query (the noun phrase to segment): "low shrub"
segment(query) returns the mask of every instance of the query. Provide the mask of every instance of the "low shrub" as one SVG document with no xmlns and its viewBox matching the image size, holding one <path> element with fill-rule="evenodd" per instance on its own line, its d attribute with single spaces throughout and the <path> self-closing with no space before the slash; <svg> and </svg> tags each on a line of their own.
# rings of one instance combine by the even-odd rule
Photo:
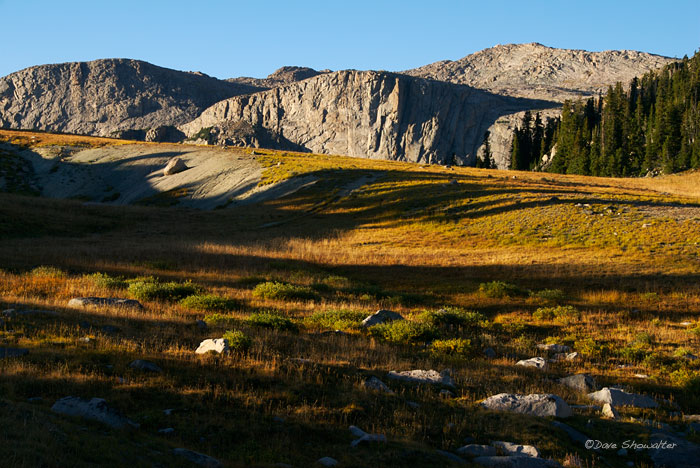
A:
<svg viewBox="0 0 700 468">
<path fill-rule="evenodd" d="M 469 328 L 476 328 L 482 326 L 488 325 L 486 317 L 479 312 L 461 309 L 459 308 L 449 307 L 434 311 L 426 311 L 419 316 L 420 320 L 423 322 L 436 327 L 453 326 Z"/>
<path fill-rule="evenodd" d="M 583 356 L 592 358 L 596 358 L 601 357 L 607 353 L 608 348 L 602 344 L 589 337 L 590 338 L 577 339 L 574 343 L 574 349 L 578 352 Z"/>
<path fill-rule="evenodd" d="M 309 287 L 295 285 L 288 283 L 269 281 L 257 285 L 253 291 L 253 296 L 266 299 L 288 300 L 292 300 L 296 299 L 303 300 L 317 299 L 318 295 Z"/>
<path fill-rule="evenodd" d="M 184 283 L 170 282 L 163 283 L 151 278 L 144 278 L 146 279 L 136 280 L 129 283 L 128 292 L 135 298 L 139 300 L 152 300 L 177 301 L 194 294 L 196 294 L 201 290 L 198 286 L 189 281 Z"/>
<path fill-rule="evenodd" d="M 376 325 L 370 328 L 370 333 L 375 336 L 392 343 L 411 344 L 429 341 L 439 335 L 434 326 L 424 323 L 414 322 L 407 320 L 397 320 L 392 322 Z"/>
<path fill-rule="evenodd" d="M 305 322 L 307 325 L 322 328 L 336 330 L 358 329 L 362 320 L 367 316 L 366 312 L 347 310 L 342 309 L 340 310 L 331 310 L 315 312 L 310 316 L 306 317 Z"/>
<path fill-rule="evenodd" d="M 228 298 L 215 295 L 195 294 L 184 298 L 179 302 L 183 306 L 192 309 L 204 311 L 229 311 L 234 309 L 239 306 L 238 301 Z"/>
<path fill-rule="evenodd" d="M 500 281 L 492 281 L 485 283 L 480 283 L 478 292 L 482 295 L 491 298 L 503 298 L 521 295 L 523 290 L 512 284 Z"/>
<path fill-rule="evenodd" d="M 128 287 L 128 282 L 122 277 L 112 277 L 105 273 L 96 273 L 85 276 L 97 287 L 114 290 L 120 289 L 124 289 Z"/>
<path fill-rule="evenodd" d="M 451 339 L 446 339 L 436 340 L 431 343 L 430 350 L 432 354 L 441 355 L 445 355 L 461 357 L 465 357 L 473 352 L 473 347 L 471 341 L 468 339 L 455 338 Z"/>
<path fill-rule="evenodd" d="M 228 346 L 231 351 L 242 352 L 247 351 L 252 345 L 252 339 L 243 332 L 238 330 L 229 330 L 224 333 L 223 338 L 227 340 Z"/>
<path fill-rule="evenodd" d="M 30 275 L 36 277 L 59 278 L 63 278 L 68 275 L 62 270 L 56 267 L 50 266 L 38 266 L 30 271 Z"/>
<path fill-rule="evenodd" d="M 558 289 L 545 289 L 540 291 L 532 292 L 531 296 L 542 300 L 547 302 L 554 303 L 562 301 L 566 299 L 566 296 L 562 290 Z"/>
<path fill-rule="evenodd" d="M 535 319 L 544 321 L 556 319 L 564 323 L 568 323 L 574 320 L 580 319 L 580 313 L 574 306 L 566 305 L 568 306 L 544 307 L 539 308 L 532 314 Z"/>
<path fill-rule="evenodd" d="M 279 314 L 279 313 L 268 311 L 263 312 L 257 312 L 250 315 L 245 321 L 249 325 L 265 328 L 273 329 L 281 331 L 298 331 L 298 325 L 290 319 Z"/>
<path fill-rule="evenodd" d="M 213 313 L 205 316 L 203 320 L 207 325 L 212 326 L 226 326 L 231 325 L 237 323 L 237 319 L 229 315 L 218 313 Z"/>
</svg>

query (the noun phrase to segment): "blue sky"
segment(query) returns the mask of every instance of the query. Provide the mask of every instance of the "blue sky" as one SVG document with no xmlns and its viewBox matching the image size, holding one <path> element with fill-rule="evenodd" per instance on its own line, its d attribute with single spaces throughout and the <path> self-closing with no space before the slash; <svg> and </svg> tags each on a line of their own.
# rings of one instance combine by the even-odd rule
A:
<svg viewBox="0 0 700 468">
<path fill-rule="evenodd" d="M 699 1 L 590 1 L 584 2 L 523 0 L 459 1 L 364 1 L 267 1 L 91 0 L 0 0 L 3 43 L 0 49 L 0 76 L 33 65 L 114 57 L 133 58 L 180 70 L 196 70 L 221 78 L 240 76 L 263 77 L 284 65 L 302 65 L 320 69 L 378 69 L 398 71 L 445 59 L 456 59 L 496 44 L 538 42 L 553 47 L 593 50 L 634 49 L 675 57 L 690 56 L 700 47 L 700 5 Z"/>
</svg>

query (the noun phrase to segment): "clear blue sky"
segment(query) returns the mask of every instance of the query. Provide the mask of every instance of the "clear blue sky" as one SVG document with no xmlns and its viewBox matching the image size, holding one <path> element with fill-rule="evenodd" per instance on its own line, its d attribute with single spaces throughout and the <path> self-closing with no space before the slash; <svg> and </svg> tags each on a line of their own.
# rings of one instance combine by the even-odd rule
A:
<svg viewBox="0 0 700 468">
<path fill-rule="evenodd" d="M 411 68 L 444 59 L 456 59 L 496 44 L 538 42 L 553 47 L 593 50 L 634 49 L 675 57 L 690 56 L 700 47 L 700 2 L 696 0 L 664 1 L 567 1 L 509 0 L 451 1 L 433 0 L 257 1 L 63 0 L 0 0 L 0 17 L 2 21 L 2 45 L 0 49 L 0 76 L 32 65 L 115 57 L 135 58 L 174 69 L 199 71 L 221 78 L 240 76 L 264 77 L 282 65 L 301 65 L 321 69 L 379 69 L 395 71 Z"/>
</svg>

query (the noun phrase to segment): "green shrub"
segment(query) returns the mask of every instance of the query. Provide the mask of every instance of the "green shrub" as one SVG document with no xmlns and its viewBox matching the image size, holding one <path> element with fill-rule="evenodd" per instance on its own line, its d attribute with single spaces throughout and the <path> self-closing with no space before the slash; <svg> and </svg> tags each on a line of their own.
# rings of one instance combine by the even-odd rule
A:
<svg viewBox="0 0 700 468">
<path fill-rule="evenodd" d="M 57 267 L 49 266 L 39 266 L 35 268 L 30 271 L 31 276 L 39 277 L 56 278 L 63 278 L 67 276 L 65 272 Z"/>
<path fill-rule="evenodd" d="M 139 300 L 153 300 L 176 301 L 180 300 L 188 296 L 198 293 L 201 288 L 189 281 L 184 283 L 170 282 L 163 283 L 151 278 L 144 278 L 146 279 L 131 281 L 127 291 L 135 298 Z"/>
<path fill-rule="evenodd" d="M 315 326 L 321 328 L 336 330 L 343 330 L 359 328 L 360 323 L 368 314 L 364 312 L 348 310 L 328 310 L 324 311 L 315 312 L 310 316 L 305 318 L 305 322 L 310 326 Z"/>
<path fill-rule="evenodd" d="M 559 289 L 545 289 L 540 291 L 532 292 L 531 295 L 532 296 L 547 302 L 554 303 L 561 301 L 563 301 L 566 297 L 563 291 Z"/>
<path fill-rule="evenodd" d="M 387 323 L 376 325 L 370 328 L 370 333 L 375 336 L 389 342 L 405 344 L 425 342 L 437 337 L 437 330 L 432 325 L 404 320 L 397 320 Z"/>
<path fill-rule="evenodd" d="M 421 314 L 419 318 L 423 322 L 436 327 L 455 326 L 469 328 L 474 328 L 487 325 L 488 323 L 486 317 L 479 312 L 466 310 L 458 308 L 449 307 L 434 311 L 427 311 Z"/>
<path fill-rule="evenodd" d="M 252 342 L 251 338 L 241 331 L 237 330 L 229 330 L 224 333 L 223 338 L 227 340 L 228 346 L 231 351 L 244 352 L 248 350 L 251 346 Z"/>
<path fill-rule="evenodd" d="M 640 362 L 644 360 L 649 354 L 646 350 L 634 345 L 629 345 L 618 349 L 616 352 L 617 355 L 623 359 L 629 362 Z"/>
<path fill-rule="evenodd" d="M 253 326 L 278 330 L 297 331 L 299 327 L 292 320 L 275 312 L 265 311 L 251 314 L 246 320 L 246 323 Z"/>
<path fill-rule="evenodd" d="M 580 319 L 580 313 L 574 306 L 566 305 L 568 306 L 544 307 L 539 308 L 532 314 L 535 319 L 544 321 L 556 319 L 564 323 L 568 323 L 574 320 Z"/>
<path fill-rule="evenodd" d="M 575 341 L 574 345 L 574 349 L 582 355 L 586 357 L 600 357 L 606 353 L 607 348 L 591 338 L 583 338 Z"/>
<path fill-rule="evenodd" d="M 122 277 L 112 277 L 105 273 L 95 273 L 87 276 L 87 278 L 91 280 L 95 286 L 102 288 L 115 290 L 118 289 L 123 289 L 128 286 L 128 282 Z"/>
<path fill-rule="evenodd" d="M 196 294 L 184 298 L 180 302 L 180 304 L 187 308 L 204 311 L 229 311 L 234 309 L 240 305 L 236 300 L 215 295 Z"/>
<path fill-rule="evenodd" d="M 465 357 L 472 353 L 473 349 L 470 339 L 452 338 L 454 339 L 448 339 L 436 340 L 431 343 L 430 348 L 431 353 L 438 355 L 445 355 Z"/>
<path fill-rule="evenodd" d="M 521 295 L 522 291 L 516 286 L 512 284 L 500 281 L 493 281 L 486 283 L 481 283 L 479 287 L 479 293 L 485 297 L 494 298 L 503 298 Z"/>
<path fill-rule="evenodd" d="M 276 282 L 268 281 L 257 285 L 253 291 L 253 296 L 267 299 L 288 300 L 300 299 L 301 300 L 314 299 L 318 298 L 317 294 L 310 288 L 281 282 Z"/>
</svg>

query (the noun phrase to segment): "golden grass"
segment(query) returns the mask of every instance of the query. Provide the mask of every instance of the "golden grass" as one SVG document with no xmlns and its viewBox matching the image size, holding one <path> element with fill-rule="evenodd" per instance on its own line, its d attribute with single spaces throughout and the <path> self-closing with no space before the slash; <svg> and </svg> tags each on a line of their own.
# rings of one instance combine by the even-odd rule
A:
<svg viewBox="0 0 700 468">
<path fill-rule="evenodd" d="M 106 465 L 158 463 L 172 467 L 181 463 L 169 451 L 179 445 L 218 457 L 228 466 L 266 466 L 280 462 L 309 467 L 321 456 L 333 456 L 346 466 L 443 466 L 434 449 L 455 450 L 466 436 L 535 444 L 545 455 L 561 461 L 578 457 L 592 466 L 594 457 L 544 420 L 482 411 L 476 402 L 494 393 L 553 392 L 573 403 L 586 404 L 586 398 L 554 382 L 557 377 L 576 372 L 590 372 L 602 385 L 625 384 L 632 389 L 675 401 L 684 412 L 700 412 L 696 389 L 700 364 L 677 355 L 679 348 L 700 356 L 700 334 L 692 331 L 700 317 L 698 221 L 692 216 L 699 203 L 689 175 L 666 179 L 609 179 L 455 168 L 256 150 L 256 158 L 267 167 L 266 183 L 306 174 L 320 178 L 317 184 L 285 198 L 256 205 L 205 212 L 149 207 L 102 207 L 0 194 L 0 232 L 0 308 L 56 310 L 59 317 L 19 316 L 4 319 L 0 345 L 30 348 L 27 358 L 0 361 L 2 400 L 11 409 L 0 418 L 5 428 L 17 428 L 24 410 L 31 427 L 12 463 L 27 467 L 52 460 L 38 444 L 47 443 L 61 465 L 88 465 L 92 460 L 83 445 L 104 446 Z M 356 329 L 344 335 L 319 335 L 319 327 L 306 327 L 306 318 L 319 311 L 344 309 L 368 314 L 384 306 L 418 322 L 422 311 L 448 305 L 483 313 L 489 322 L 476 330 L 444 329 L 442 338 L 470 339 L 477 352 L 465 359 L 437 355 L 420 346 L 389 344 Z M 71 309 L 65 305 L 72 296 L 127 296 L 127 291 L 100 288 L 84 274 L 95 272 L 130 278 L 152 275 L 168 281 L 194 281 L 208 293 L 236 299 L 241 304 L 203 332 L 193 322 L 211 315 L 173 302 L 145 301 L 145 311 L 113 308 Z M 68 420 L 49 412 L 54 400 L 69 395 L 104 398 L 143 425 L 135 435 L 124 436 L 78 420 Z M 528 290 L 560 289 L 565 297 L 556 303 L 576 307 L 581 320 L 535 320 L 532 312 L 550 302 L 527 294 L 497 299 L 479 294 L 479 283 L 502 280 Z M 436 388 L 398 384 L 385 379 L 389 370 L 452 367 L 458 386 L 455 400 L 442 399 Z M 603 421 L 595 412 L 580 413 L 568 423 L 595 438 L 646 438 L 647 431 L 639 423 Z M 546 373 L 513 366 L 516 360 L 541 354 L 534 345 L 547 341 L 569 344 L 584 356 L 579 362 L 555 362 Z M 202 339 L 219 337 L 228 329 L 240 329 L 254 340 L 250 352 L 231 356 L 196 356 L 193 351 Z M 255 284 L 275 280 L 316 289 L 316 300 L 269 300 L 252 296 Z M 297 322 L 300 332 L 269 330 L 245 322 L 251 313 L 271 309 Z M 348 424 L 389 436 L 387 447 L 349 450 Z M 361 383 L 369 374 L 379 376 L 397 392 L 391 396 L 366 392 Z M 622 409 L 624 415 L 677 423 L 664 408 L 657 411 Z M 127 367 L 136 358 L 152 360 L 164 369 L 163 374 L 145 375 Z M 66 441 L 67 451 L 40 435 L 52 427 L 75 436 Z M 39 264 L 62 268 L 66 276 L 31 274 Z M 376 177 L 345 196 L 344 188 L 370 173 Z M 499 358 L 486 360 L 479 350 L 493 346 Z M 176 428 L 172 439 L 156 434 L 163 426 Z M 102 331 L 105 324 L 119 328 L 115 334 Z M 38 396 L 44 401 L 29 405 L 26 399 Z M 177 408 L 171 417 L 161 413 L 165 408 Z M 611 464 L 623 466 L 625 459 L 613 458 Z M 0 440 L 13 441 L 7 429 Z M 634 462 L 648 463 L 642 454 Z"/>
</svg>

